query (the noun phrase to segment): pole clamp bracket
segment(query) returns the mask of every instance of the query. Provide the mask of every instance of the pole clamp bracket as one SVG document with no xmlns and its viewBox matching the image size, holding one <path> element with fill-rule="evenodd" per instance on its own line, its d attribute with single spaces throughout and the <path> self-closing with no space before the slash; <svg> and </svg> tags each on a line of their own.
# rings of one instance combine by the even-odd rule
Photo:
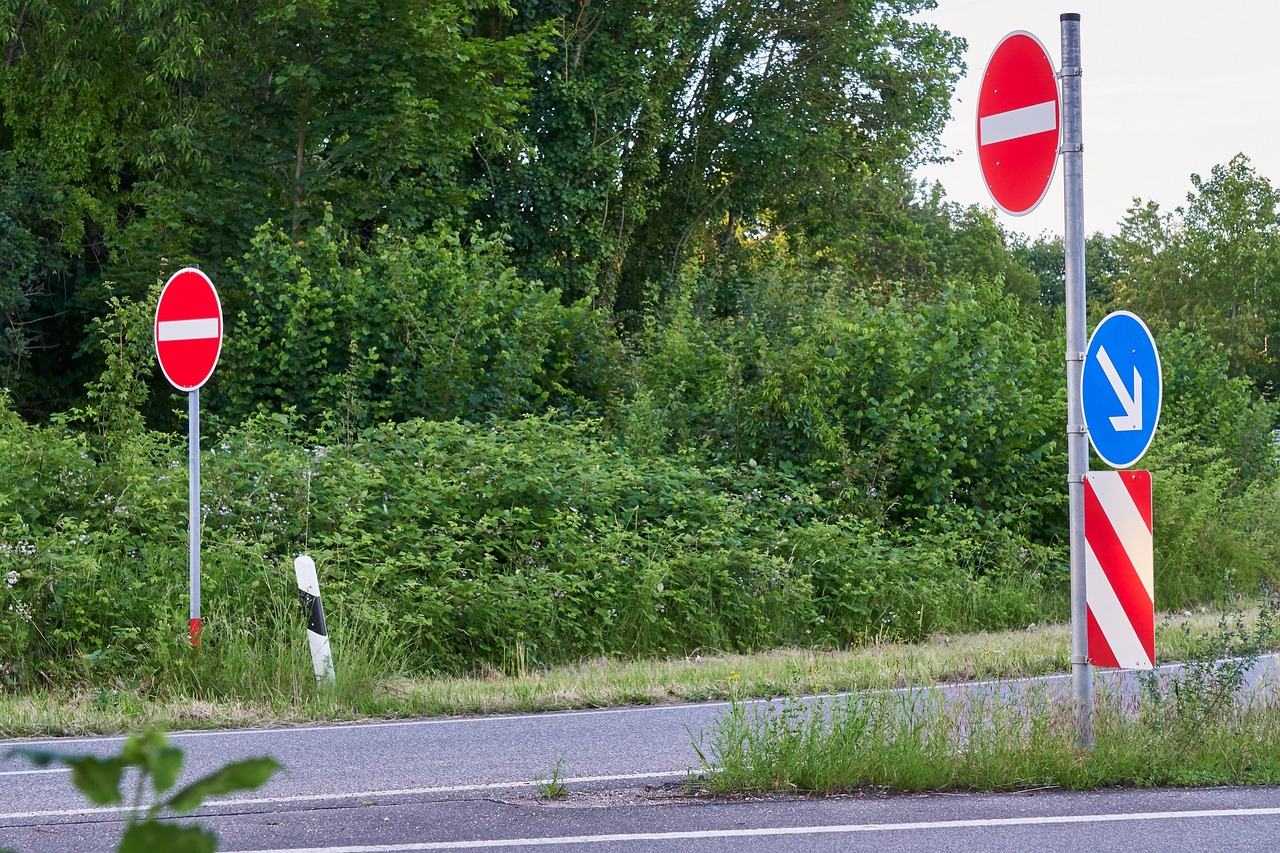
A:
<svg viewBox="0 0 1280 853">
<path fill-rule="evenodd" d="M 1068 424 L 1065 432 L 1069 435 L 1087 435 L 1087 427 L 1084 425 L 1074 425 Z"/>
<path fill-rule="evenodd" d="M 1059 147 L 1058 152 L 1059 154 L 1072 153 L 1083 153 L 1084 149 L 1083 143 L 1076 143 L 1074 144 L 1066 144 Z"/>
<path fill-rule="evenodd" d="M 1085 362 L 1087 355 L 1085 352 L 1067 352 L 1064 360 L 1068 363 L 1077 362 Z"/>
<path fill-rule="evenodd" d="M 1090 665 L 1091 660 L 1088 656 L 1076 655 L 1071 655 L 1068 662 L 1073 666 L 1080 665 Z"/>
<path fill-rule="evenodd" d="M 1074 77 L 1082 77 L 1082 66 L 1064 66 L 1057 75 L 1059 79 Z"/>
<path fill-rule="evenodd" d="M 1082 485 L 1086 479 L 1083 474 L 1069 474 L 1067 478 L 1068 485 Z"/>
</svg>

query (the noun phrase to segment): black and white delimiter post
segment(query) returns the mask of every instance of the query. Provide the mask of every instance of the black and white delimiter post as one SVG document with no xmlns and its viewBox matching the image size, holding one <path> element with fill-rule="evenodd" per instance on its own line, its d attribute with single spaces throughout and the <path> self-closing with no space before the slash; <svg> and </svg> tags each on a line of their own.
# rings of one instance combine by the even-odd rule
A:
<svg viewBox="0 0 1280 853">
<path fill-rule="evenodd" d="M 307 617 L 308 637 L 316 682 L 325 681 L 332 684 L 335 679 L 331 650 L 323 612 L 315 563 L 310 557 L 305 555 L 295 558 L 295 570 L 299 591 L 300 602 Z"/>
</svg>

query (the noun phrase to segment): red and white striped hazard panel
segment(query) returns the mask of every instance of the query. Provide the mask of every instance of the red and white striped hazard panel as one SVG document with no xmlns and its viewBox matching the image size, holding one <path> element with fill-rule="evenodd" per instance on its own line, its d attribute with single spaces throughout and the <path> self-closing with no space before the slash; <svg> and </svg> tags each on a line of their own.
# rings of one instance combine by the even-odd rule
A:
<svg viewBox="0 0 1280 853">
<path fill-rule="evenodd" d="M 1149 471 L 1096 471 L 1085 474 L 1085 508 L 1084 512 L 1086 581 L 1088 622 L 1088 653 L 1093 666 L 1151 670 L 1154 665 L 1154 604 L 1151 476 Z"/>
</svg>

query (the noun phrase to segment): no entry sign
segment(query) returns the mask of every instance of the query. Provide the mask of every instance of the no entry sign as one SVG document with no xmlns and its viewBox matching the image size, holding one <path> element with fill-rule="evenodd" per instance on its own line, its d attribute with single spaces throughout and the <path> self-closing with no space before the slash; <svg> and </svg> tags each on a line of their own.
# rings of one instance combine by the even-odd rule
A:
<svg viewBox="0 0 1280 853">
<path fill-rule="evenodd" d="M 220 356 L 223 333 L 223 317 L 219 297 L 210 279 L 200 270 L 188 266 L 172 275 L 161 292 L 155 316 L 154 337 L 158 359 L 165 376 L 178 390 L 187 392 L 189 415 L 189 525 L 190 635 L 193 647 L 198 649 L 201 628 L 200 591 L 200 468 L 199 389 L 210 377 Z"/>
<path fill-rule="evenodd" d="M 180 391 L 192 391 L 201 387 L 210 377 L 218 360 L 222 345 L 223 319 L 220 301 L 211 280 L 199 269 L 185 268 L 175 273 L 167 282 L 161 294 L 156 313 L 154 338 L 159 362 L 166 378 Z"/>
<path fill-rule="evenodd" d="M 1059 148 L 1060 102 L 1056 76 L 1052 62 L 1041 42 L 1031 33 L 1016 31 L 1005 36 L 996 47 L 985 69 L 979 93 L 977 111 L 977 140 L 980 164 L 985 184 L 998 207 L 1008 214 L 1018 216 L 1031 212 L 1045 196 L 1054 173 Z"/>
</svg>

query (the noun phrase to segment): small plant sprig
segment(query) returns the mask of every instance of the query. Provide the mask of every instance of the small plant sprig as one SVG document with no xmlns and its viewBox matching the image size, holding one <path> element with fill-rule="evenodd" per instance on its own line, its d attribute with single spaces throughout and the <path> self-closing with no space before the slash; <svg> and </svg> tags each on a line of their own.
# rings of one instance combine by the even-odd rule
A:
<svg viewBox="0 0 1280 853">
<path fill-rule="evenodd" d="M 549 800 L 561 799 L 569 795 L 570 791 L 562 782 L 562 770 L 565 758 L 559 757 L 548 779 L 544 779 L 540 777 L 535 780 L 539 797 Z"/>
<path fill-rule="evenodd" d="M 1264 588 L 1259 615 L 1251 627 L 1243 613 L 1225 614 L 1220 618 L 1217 630 L 1195 643 L 1193 652 L 1176 674 L 1163 676 L 1153 673 L 1143 673 L 1140 677 L 1145 707 L 1165 722 L 1178 721 L 1183 725 L 1176 730 L 1193 738 L 1207 721 L 1219 718 L 1230 709 L 1240 695 L 1248 673 L 1257 663 L 1262 654 L 1273 648 L 1280 637 L 1280 593 Z"/>
<path fill-rule="evenodd" d="M 251 758 L 230 763 L 166 796 L 177 782 L 184 764 L 184 753 L 159 731 L 148 731 L 128 736 L 119 754 L 105 758 L 89 755 L 73 755 L 41 750 L 21 748 L 10 750 L 8 756 L 24 756 L 39 768 L 60 763 L 70 768 L 72 784 L 97 806 L 124 805 L 121 785 L 127 768 L 137 768 L 137 781 L 118 853 L 214 853 L 218 840 L 212 831 L 196 825 L 180 825 L 162 820 L 168 815 L 189 813 L 200 807 L 207 798 L 257 788 L 266 783 L 281 766 L 275 759 L 268 757 Z M 150 794 L 145 790 L 150 780 Z M 144 797 L 151 804 L 144 807 Z"/>
</svg>

